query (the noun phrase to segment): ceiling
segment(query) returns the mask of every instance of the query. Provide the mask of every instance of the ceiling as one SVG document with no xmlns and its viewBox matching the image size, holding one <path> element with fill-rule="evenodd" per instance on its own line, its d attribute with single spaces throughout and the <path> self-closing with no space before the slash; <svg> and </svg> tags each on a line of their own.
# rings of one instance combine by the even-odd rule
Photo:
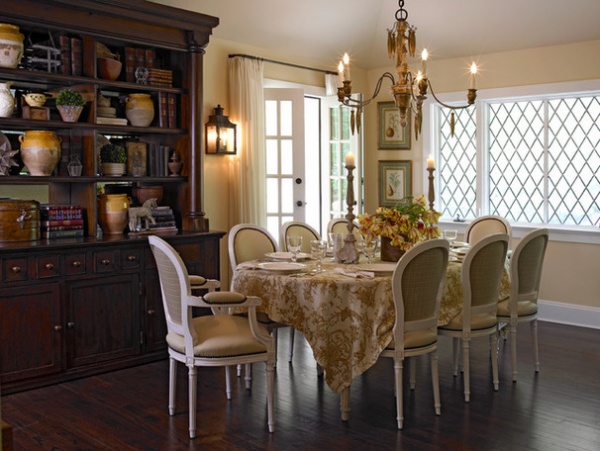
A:
<svg viewBox="0 0 600 451">
<path fill-rule="evenodd" d="M 348 51 L 353 65 L 365 69 L 379 68 L 389 65 L 386 52 L 387 29 L 392 27 L 398 6 L 398 0 L 152 0 L 160 3 L 219 17 L 221 23 L 212 33 L 218 38 L 270 49 L 287 62 L 308 61 L 321 64 L 321 68 L 335 70 L 341 55 Z M 457 0 L 405 0 L 404 8 L 409 12 L 408 22 L 417 27 L 417 50 L 427 46 L 431 58 L 463 57 L 476 60 L 482 54 L 600 39 L 600 0 Z M 556 62 L 560 65 L 560 54 Z"/>
</svg>

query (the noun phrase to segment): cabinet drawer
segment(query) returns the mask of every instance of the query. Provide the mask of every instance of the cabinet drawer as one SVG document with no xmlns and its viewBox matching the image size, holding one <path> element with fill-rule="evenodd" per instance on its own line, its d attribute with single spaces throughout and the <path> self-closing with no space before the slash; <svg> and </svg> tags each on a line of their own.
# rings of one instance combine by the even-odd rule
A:
<svg viewBox="0 0 600 451">
<path fill-rule="evenodd" d="M 86 274 L 87 271 L 86 266 L 86 262 L 85 253 L 79 253 L 75 254 L 69 254 L 65 256 L 66 275 L 75 275 Z"/>
<path fill-rule="evenodd" d="M 21 258 L 11 258 L 4 260 L 3 265 L 4 281 L 9 282 L 19 281 L 23 281 L 28 280 L 29 276 L 28 265 L 28 259 L 25 257 Z"/>
<path fill-rule="evenodd" d="M 115 249 L 110 251 L 100 251 L 94 252 L 94 273 L 105 273 L 114 271 L 118 269 L 118 262 L 116 258 L 116 253 Z"/>
<path fill-rule="evenodd" d="M 132 269 L 139 268 L 141 259 L 142 251 L 141 249 L 127 249 L 121 251 L 121 269 Z"/>
<path fill-rule="evenodd" d="M 203 243 L 197 243 L 193 244 L 178 244 L 173 246 L 180 255 L 186 264 L 196 263 L 203 260 Z"/>
<path fill-rule="evenodd" d="M 50 255 L 48 256 L 41 256 L 36 258 L 36 270 L 38 279 L 42 279 L 56 277 L 60 275 L 60 255 Z"/>
</svg>

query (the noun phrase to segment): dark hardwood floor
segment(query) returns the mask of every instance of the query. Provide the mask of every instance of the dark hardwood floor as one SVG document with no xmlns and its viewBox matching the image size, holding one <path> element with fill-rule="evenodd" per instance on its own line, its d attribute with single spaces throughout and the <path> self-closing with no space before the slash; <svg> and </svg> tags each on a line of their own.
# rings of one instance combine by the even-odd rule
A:
<svg viewBox="0 0 600 451">
<path fill-rule="evenodd" d="M 182 450 L 193 449 L 354 450 L 375 449 L 434 450 L 600 450 L 600 331 L 540 322 L 539 333 L 542 368 L 540 374 L 534 375 L 531 355 L 529 329 L 527 325 L 519 329 L 519 375 L 517 383 L 511 383 L 508 342 L 500 343 L 500 391 L 493 392 L 486 339 L 475 340 L 472 347 L 471 402 L 467 405 L 462 398 L 462 377 L 452 377 L 450 339 L 440 339 L 440 376 L 442 416 L 434 415 L 428 358 L 418 360 L 417 387 L 414 392 L 405 391 L 405 425 L 403 431 L 396 430 L 392 359 L 382 359 L 372 368 L 353 382 L 351 397 L 351 419 L 346 424 L 340 420 L 339 399 L 317 375 L 310 348 L 298 333 L 293 364 L 287 364 L 287 330 L 280 334 L 279 362 L 276 379 L 276 433 L 267 432 L 264 365 L 255 365 L 252 391 L 244 390 L 243 379 L 236 379 L 232 401 L 227 402 L 224 391 L 224 371 L 220 369 L 201 369 L 198 393 L 198 437 L 192 441 L 188 439 L 187 390 L 187 371 L 179 365 L 177 414 L 170 418 L 167 411 L 168 367 L 165 361 L 2 397 L 2 418 L 14 427 L 15 450 Z"/>
</svg>

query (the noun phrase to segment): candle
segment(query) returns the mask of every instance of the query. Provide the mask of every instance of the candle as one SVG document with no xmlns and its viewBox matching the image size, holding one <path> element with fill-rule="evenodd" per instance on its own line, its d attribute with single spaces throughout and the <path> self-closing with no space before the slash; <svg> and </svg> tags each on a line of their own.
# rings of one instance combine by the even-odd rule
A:
<svg viewBox="0 0 600 451">
<path fill-rule="evenodd" d="M 345 158 L 345 162 L 346 166 L 355 166 L 355 158 L 353 154 L 354 153 L 348 153 Z"/>
<path fill-rule="evenodd" d="M 470 69 L 470 82 L 469 89 L 476 89 L 476 86 L 475 79 L 477 71 L 477 67 L 475 63 L 473 62 Z"/>
<path fill-rule="evenodd" d="M 343 86 L 344 78 L 344 65 L 342 61 L 340 61 L 338 67 L 338 73 L 339 85 L 340 87 Z"/>
<path fill-rule="evenodd" d="M 421 57 L 422 57 L 422 66 L 421 70 L 423 78 L 425 78 L 427 73 L 427 67 L 428 53 L 427 49 L 423 49 Z"/>
<path fill-rule="evenodd" d="M 343 63 L 345 67 L 346 71 L 345 75 L 345 79 L 350 80 L 351 80 L 350 73 L 349 56 L 346 52 L 343 57 Z"/>
<path fill-rule="evenodd" d="M 432 155 L 431 154 L 427 160 L 427 168 L 429 169 L 433 169 L 435 168 L 434 164 L 434 160 Z"/>
</svg>

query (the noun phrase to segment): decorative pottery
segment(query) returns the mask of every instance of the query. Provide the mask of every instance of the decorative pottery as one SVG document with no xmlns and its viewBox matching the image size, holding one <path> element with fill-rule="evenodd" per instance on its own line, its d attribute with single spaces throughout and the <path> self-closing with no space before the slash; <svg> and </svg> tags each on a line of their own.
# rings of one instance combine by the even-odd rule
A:
<svg viewBox="0 0 600 451">
<path fill-rule="evenodd" d="M 60 159 L 61 153 L 61 140 L 56 135 L 54 131 L 38 130 L 26 131 L 24 135 L 19 135 L 19 140 L 21 144 L 20 150 L 23 161 L 32 176 L 50 176 L 54 170 Z"/>
<path fill-rule="evenodd" d="M 111 58 L 99 58 L 97 59 L 99 76 L 103 79 L 108 80 L 116 80 L 119 76 L 121 72 L 122 68 L 122 64 L 119 60 Z"/>
<path fill-rule="evenodd" d="M 70 176 L 81 176 L 83 166 L 78 156 L 76 155 L 72 155 L 69 162 L 67 166 L 67 170 L 68 170 Z"/>
<path fill-rule="evenodd" d="M 99 197 L 99 214 L 101 226 L 104 233 L 109 235 L 122 234 L 128 222 L 128 209 L 130 205 L 130 198 L 125 194 L 104 194 Z"/>
<path fill-rule="evenodd" d="M 396 246 L 392 246 L 390 238 L 384 237 L 382 236 L 380 239 L 381 244 L 380 253 L 380 259 L 383 261 L 396 262 L 404 255 L 405 251 Z"/>
<path fill-rule="evenodd" d="M 135 93 L 133 94 L 129 94 L 126 100 L 126 116 L 132 126 L 142 127 L 146 127 L 150 125 L 154 118 L 154 104 L 149 94 Z"/>
<path fill-rule="evenodd" d="M 123 176 L 126 172 L 126 163 L 101 163 L 101 170 L 103 175 L 110 176 Z"/>
<path fill-rule="evenodd" d="M 10 87 L 12 84 L 12 82 L 7 82 L 3 83 L 0 83 L 0 117 L 10 117 L 14 111 L 15 105 L 15 100 L 13 96 L 10 91 Z"/>
<path fill-rule="evenodd" d="M 137 186 L 132 189 L 133 196 L 137 202 L 141 206 L 148 200 L 152 198 L 156 198 L 159 205 L 162 201 L 164 189 L 162 185 L 153 185 L 151 186 Z"/>
<path fill-rule="evenodd" d="M 178 152 L 174 151 L 172 156 L 168 164 L 168 167 L 171 173 L 170 176 L 179 176 L 182 168 L 182 163 Z"/>
<path fill-rule="evenodd" d="M 47 95 L 40 93 L 28 93 L 24 95 L 25 100 L 28 105 L 32 107 L 42 107 L 45 103 L 47 99 Z"/>
<path fill-rule="evenodd" d="M 60 105 L 56 107 L 58 108 L 60 114 L 63 121 L 64 122 L 74 123 L 77 122 L 84 108 L 80 106 L 66 105 Z"/>
<path fill-rule="evenodd" d="M 0 23 L 0 67 L 13 68 L 13 69 L 17 67 L 23 55 L 24 49 L 23 41 L 25 37 L 19 31 L 19 27 L 15 25 L 4 23 Z"/>
</svg>

